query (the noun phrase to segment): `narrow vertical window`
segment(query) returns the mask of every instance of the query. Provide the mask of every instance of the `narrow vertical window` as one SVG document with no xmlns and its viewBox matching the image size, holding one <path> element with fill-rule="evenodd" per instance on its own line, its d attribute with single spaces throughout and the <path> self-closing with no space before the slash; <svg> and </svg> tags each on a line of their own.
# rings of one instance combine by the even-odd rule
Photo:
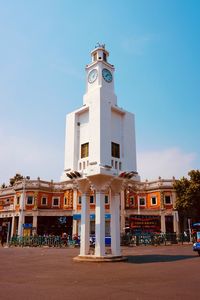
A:
<svg viewBox="0 0 200 300">
<path fill-rule="evenodd" d="M 109 204 L 109 196 L 107 195 L 105 195 L 105 204 Z"/>
<path fill-rule="evenodd" d="M 134 206 L 135 204 L 134 196 L 131 196 L 130 199 L 130 206 Z"/>
<path fill-rule="evenodd" d="M 89 143 L 84 143 L 86 144 L 82 144 L 81 147 L 81 158 L 84 158 L 89 156 Z"/>
<path fill-rule="evenodd" d="M 94 196 L 92 194 L 90 197 L 90 204 L 94 204 Z"/>
<path fill-rule="evenodd" d="M 111 143 L 111 156 L 116 158 L 120 158 L 120 145 L 116 143 L 112 142 Z"/>
<path fill-rule="evenodd" d="M 43 205 L 47 205 L 47 198 L 46 197 L 42 197 L 42 202 L 41 200 L 42 204 Z"/>
<path fill-rule="evenodd" d="M 157 199 L 154 195 L 152 198 L 151 196 L 151 205 L 157 205 Z"/>
</svg>

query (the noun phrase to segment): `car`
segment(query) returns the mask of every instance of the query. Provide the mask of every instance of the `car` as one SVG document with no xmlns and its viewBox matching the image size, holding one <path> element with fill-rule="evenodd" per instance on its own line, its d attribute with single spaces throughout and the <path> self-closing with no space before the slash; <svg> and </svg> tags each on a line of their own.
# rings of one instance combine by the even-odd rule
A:
<svg viewBox="0 0 200 300">
<path fill-rule="evenodd" d="M 199 252 L 198 253 L 199 257 L 200 255 L 200 242 L 195 242 L 193 245 L 193 251 Z"/>
<path fill-rule="evenodd" d="M 200 256 L 200 232 L 198 232 L 200 231 L 196 232 L 196 236 L 195 239 L 196 241 L 193 245 L 193 251 L 197 251 L 199 256 Z"/>
</svg>

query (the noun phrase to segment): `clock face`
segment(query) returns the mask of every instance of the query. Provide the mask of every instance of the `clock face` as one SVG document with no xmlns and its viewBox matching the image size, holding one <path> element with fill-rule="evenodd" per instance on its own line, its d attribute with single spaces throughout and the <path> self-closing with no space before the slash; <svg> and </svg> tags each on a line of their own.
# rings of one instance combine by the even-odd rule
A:
<svg viewBox="0 0 200 300">
<path fill-rule="evenodd" d="M 91 83 L 92 83 L 97 79 L 98 75 L 97 69 L 93 69 L 92 72 L 91 70 L 88 76 L 88 82 Z"/>
<path fill-rule="evenodd" d="M 102 75 L 105 81 L 109 83 L 112 81 L 112 73 L 107 69 L 103 69 L 102 71 Z"/>
</svg>

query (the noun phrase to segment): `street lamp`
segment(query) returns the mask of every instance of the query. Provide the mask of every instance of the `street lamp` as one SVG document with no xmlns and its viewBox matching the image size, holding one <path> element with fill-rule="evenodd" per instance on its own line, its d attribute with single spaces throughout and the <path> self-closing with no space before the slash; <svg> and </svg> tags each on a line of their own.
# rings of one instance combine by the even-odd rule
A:
<svg viewBox="0 0 200 300">
<path fill-rule="evenodd" d="M 25 176 L 27 177 L 23 177 L 22 185 L 23 191 L 22 189 L 22 194 L 20 204 L 20 214 L 19 219 L 18 230 L 18 234 L 20 237 L 23 236 L 23 229 L 24 217 L 24 213 L 25 197 L 25 186 L 26 180 L 30 180 L 30 176 Z"/>
</svg>

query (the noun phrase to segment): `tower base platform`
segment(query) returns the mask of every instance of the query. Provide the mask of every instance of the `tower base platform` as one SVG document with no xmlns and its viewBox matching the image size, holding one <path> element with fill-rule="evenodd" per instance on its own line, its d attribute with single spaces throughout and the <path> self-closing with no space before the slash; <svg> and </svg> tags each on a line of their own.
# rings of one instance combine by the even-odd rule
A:
<svg viewBox="0 0 200 300">
<path fill-rule="evenodd" d="M 73 258 L 73 260 L 77 262 L 97 262 L 101 263 L 110 262 L 118 262 L 127 261 L 128 259 L 127 257 L 121 256 L 117 256 L 109 255 L 98 257 L 100 256 L 90 255 L 86 255 L 82 256 L 80 255 Z"/>
</svg>

